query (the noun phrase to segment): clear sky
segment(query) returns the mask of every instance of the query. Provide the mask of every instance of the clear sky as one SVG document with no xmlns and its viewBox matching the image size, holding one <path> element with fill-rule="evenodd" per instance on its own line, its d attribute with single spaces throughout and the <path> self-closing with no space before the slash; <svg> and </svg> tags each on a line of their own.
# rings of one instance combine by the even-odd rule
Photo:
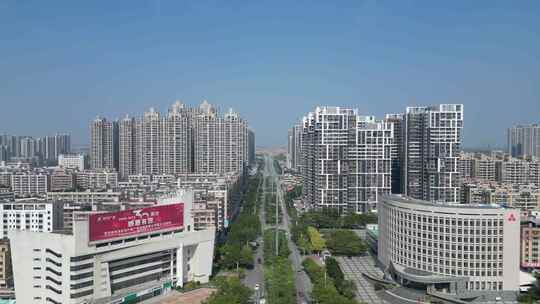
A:
<svg viewBox="0 0 540 304">
<path fill-rule="evenodd" d="M 340 105 L 358 108 L 361 113 L 381 116 L 385 113 L 403 112 L 407 105 L 424 105 L 442 103 L 465 103 L 465 147 L 504 146 L 506 129 L 512 123 L 540 122 L 540 1 L 279 1 L 201 1 L 64 1 L 0 0 L 0 132 L 38 136 L 59 131 L 71 131 L 74 143 L 87 144 L 89 122 L 98 115 L 114 118 L 142 113 L 152 106 L 162 111 L 177 99 L 189 104 L 198 104 L 204 98 L 224 109 L 232 107 L 248 120 L 255 131 L 259 145 L 285 144 L 287 128 L 297 119 L 317 105 Z"/>
</svg>

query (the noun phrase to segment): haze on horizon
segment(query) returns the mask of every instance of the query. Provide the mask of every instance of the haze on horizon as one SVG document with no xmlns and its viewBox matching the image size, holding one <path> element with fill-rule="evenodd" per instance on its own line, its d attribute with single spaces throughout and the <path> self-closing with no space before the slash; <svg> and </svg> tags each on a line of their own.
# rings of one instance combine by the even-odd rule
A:
<svg viewBox="0 0 540 304">
<path fill-rule="evenodd" d="M 358 108 L 360 113 L 380 117 L 387 113 L 403 112 L 407 106 L 447 103 L 463 103 L 465 107 L 464 147 L 505 147 L 506 128 L 516 123 L 532 123 L 540 121 L 540 2 L 457 1 L 439 2 L 402 1 L 395 3 L 376 1 L 342 1 L 338 4 L 326 1 L 276 1 L 261 3 L 238 1 L 129 1 L 55 2 L 0 0 L 0 92 L 1 116 L 0 133 L 37 136 L 59 132 L 71 132 L 74 144 L 88 144 L 88 123 L 98 115 L 114 119 L 130 114 L 139 116 L 151 107 L 163 112 L 177 99 L 194 106 L 206 99 L 224 111 L 230 107 L 239 112 L 255 130 L 259 146 L 285 145 L 288 127 L 317 105 L 331 105 Z"/>
</svg>

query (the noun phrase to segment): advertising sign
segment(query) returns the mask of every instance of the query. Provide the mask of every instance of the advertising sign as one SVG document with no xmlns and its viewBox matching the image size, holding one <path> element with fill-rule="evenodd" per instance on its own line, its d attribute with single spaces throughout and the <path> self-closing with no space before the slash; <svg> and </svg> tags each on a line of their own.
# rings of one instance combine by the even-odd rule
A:
<svg viewBox="0 0 540 304">
<path fill-rule="evenodd" d="M 116 212 L 94 214 L 90 215 L 89 222 L 89 241 L 102 241 L 122 237 L 126 237 L 140 234 L 172 229 L 182 229 L 184 216 L 184 203 L 167 205 L 160 205 L 144 208 L 134 209 Z"/>
</svg>

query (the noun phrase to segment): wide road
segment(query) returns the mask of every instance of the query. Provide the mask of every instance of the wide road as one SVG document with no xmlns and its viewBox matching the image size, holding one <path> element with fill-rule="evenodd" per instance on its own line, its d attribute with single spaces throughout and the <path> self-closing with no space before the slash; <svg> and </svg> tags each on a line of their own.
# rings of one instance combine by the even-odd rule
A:
<svg viewBox="0 0 540 304">
<path fill-rule="evenodd" d="M 265 168 L 270 172 L 269 178 L 277 184 L 277 192 L 276 196 L 278 199 L 279 205 L 282 211 L 283 217 L 283 222 L 277 227 L 284 230 L 287 232 L 288 244 L 291 253 L 289 257 L 292 263 L 293 268 L 295 272 L 295 283 L 297 294 L 297 303 L 301 304 L 306 303 L 310 303 L 310 294 L 312 290 L 312 285 L 310 280 L 306 273 L 303 271 L 302 262 L 302 257 L 295 243 L 291 239 L 290 226 L 291 228 L 291 221 L 287 211 L 279 177 L 274 166 L 274 159 L 266 154 L 265 157 Z"/>
<path fill-rule="evenodd" d="M 254 257 L 255 261 L 254 268 L 246 271 L 246 275 L 243 281 L 244 285 L 254 290 L 255 285 L 259 283 L 259 291 L 254 293 L 253 301 L 258 304 L 259 298 L 264 296 L 264 275 L 263 262 L 264 264 L 263 255 L 263 249 L 262 238 L 257 241 L 260 245 L 254 253 Z M 259 216 L 263 232 L 265 228 L 265 211 L 264 204 L 266 200 L 265 182 L 270 174 L 268 167 L 266 164 L 263 173 L 263 177 L 260 181 L 258 186 L 258 190 L 257 199 L 258 200 L 257 207 L 259 210 Z M 261 263 L 257 263 L 260 259 Z"/>
</svg>

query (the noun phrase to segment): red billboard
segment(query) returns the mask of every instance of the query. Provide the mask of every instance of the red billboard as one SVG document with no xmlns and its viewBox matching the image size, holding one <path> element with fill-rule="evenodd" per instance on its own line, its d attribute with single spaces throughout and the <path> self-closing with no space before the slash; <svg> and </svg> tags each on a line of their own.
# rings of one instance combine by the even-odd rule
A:
<svg viewBox="0 0 540 304">
<path fill-rule="evenodd" d="M 89 241 L 100 241 L 123 237 L 131 236 L 164 230 L 175 229 L 182 229 L 184 216 L 184 204 L 182 203 L 167 205 L 160 205 L 144 208 L 134 209 L 116 212 L 94 214 L 90 215 L 89 222 Z"/>
</svg>

